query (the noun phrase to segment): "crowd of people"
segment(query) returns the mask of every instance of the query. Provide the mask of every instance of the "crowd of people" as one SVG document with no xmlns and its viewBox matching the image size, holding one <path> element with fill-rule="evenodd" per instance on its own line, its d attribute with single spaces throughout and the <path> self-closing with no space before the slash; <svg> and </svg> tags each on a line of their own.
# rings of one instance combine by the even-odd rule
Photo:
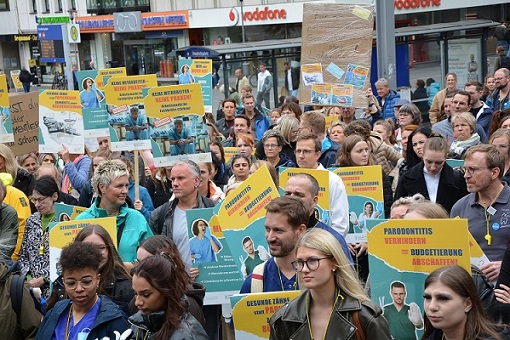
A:
<svg viewBox="0 0 510 340">
<path fill-rule="evenodd" d="M 433 79 L 418 80 L 412 102 L 401 99 L 384 78 L 374 84 L 377 94 L 368 89 L 362 115 L 353 107 L 303 107 L 293 95 L 282 99 L 281 106 L 266 113 L 257 108 L 266 98 L 262 79 L 255 99 L 250 86 L 239 80 L 239 98 L 222 100 L 222 117 L 216 121 L 212 115 L 206 116 L 211 130 L 211 162 L 180 161 L 170 167 L 134 169 L 135 158 L 131 152 L 111 152 L 108 138 L 98 138 L 99 151 L 76 156 L 64 148 L 56 154 L 28 154 L 16 157 L 6 145 L 0 143 L 1 255 L 0 277 L 10 277 L 1 284 L 13 281 L 18 274 L 25 278 L 21 323 L 15 313 L 7 318 L 0 336 L 46 339 L 124 338 L 143 339 L 221 339 L 221 306 L 203 306 L 205 287 L 195 281 L 199 273 L 195 248 L 204 243 L 211 244 L 208 259 L 214 259 L 223 245 L 210 233 L 205 220 L 193 224 L 194 242 L 189 241 L 186 210 L 214 207 L 260 167 L 267 167 L 277 188 L 280 168 L 321 169 L 381 165 L 384 200 L 380 205 L 365 204 L 363 214 L 350 214 L 345 186 L 340 177 L 328 171 L 329 226 L 314 214 L 320 192 L 317 179 L 306 173 L 295 175 L 284 184 L 283 195 L 266 205 L 265 230 L 270 257 L 248 238 L 242 241 L 249 259 L 241 271 L 245 277 L 240 293 L 301 290 L 301 294 L 271 317 L 271 339 L 367 338 L 391 339 L 403 317 L 393 318 L 404 309 L 413 333 L 424 326 L 424 339 L 503 339 L 509 335 L 502 325 L 510 321 L 506 307 L 510 300 L 510 125 L 510 71 L 504 68 L 485 78 L 485 85 L 472 80 L 459 89 L 456 74 L 448 73 L 442 91 Z M 476 275 L 497 284 L 483 300 L 474 274 L 456 266 L 442 268 L 429 275 L 424 286 L 424 316 L 395 297 L 393 309 L 383 308 L 370 300 L 369 246 L 366 242 L 346 243 L 345 236 L 356 228 L 364 230 L 366 218 L 466 218 L 470 231 L 490 261 L 479 268 Z M 50 283 L 49 225 L 60 220 L 54 205 L 59 202 L 86 207 L 76 220 L 114 216 L 116 220 L 116 239 L 98 224 L 82 228 L 73 242 L 63 249 L 58 266 L 59 278 Z M 298 91 L 289 65 L 288 93 Z M 236 148 L 237 153 L 227 162 L 224 147 Z M 391 291 L 405 296 L 405 286 L 396 283 Z M 448 165 L 449 157 L 464 161 L 461 167 Z M 260 72 L 269 73 L 263 64 Z M 327 129 L 326 121 L 333 121 Z"/>
</svg>

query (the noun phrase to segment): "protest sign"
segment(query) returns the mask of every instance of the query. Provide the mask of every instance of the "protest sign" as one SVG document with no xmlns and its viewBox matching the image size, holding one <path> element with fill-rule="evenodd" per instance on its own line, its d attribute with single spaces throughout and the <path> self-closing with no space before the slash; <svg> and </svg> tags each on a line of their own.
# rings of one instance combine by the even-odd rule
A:
<svg viewBox="0 0 510 340">
<path fill-rule="evenodd" d="M 382 171 L 380 164 L 375 166 L 348 167 L 334 168 L 329 169 L 341 178 L 345 186 L 349 204 L 350 217 L 349 220 L 349 232 L 345 239 L 349 243 L 353 243 L 366 242 L 366 220 L 371 219 L 385 219 Z"/>
<path fill-rule="evenodd" d="M 97 70 L 89 70 L 85 71 L 80 71 L 76 72 L 76 76 L 78 84 L 78 89 L 80 92 L 80 102 L 83 108 L 84 132 L 86 138 L 90 138 L 105 137 L 110 135 L 108 120 L 108 114 L 106 110 L 105 97 L 103 90 L 104 86 L 104 81 L 102 76 L 99 76 Z"/>
<path fill-rule="evenodd" d="M 169 166 L 180 160 L 189 159 L 198 163 L 210 161 L 209 144 L 209 137 L 207 128 L 201 90 L 199 84 L 193 83 L 192 84 L 155 87 L 144 90 L 144 107 L 149 116 L 149 135 L 153 141 L 153 148 L 154 162 L 156 166 Z"/>
<path fill-rule="evenodd" d="M 248 254 L 244 248 L 244 245 L 249 238 L 252 243 L 252 247 L 258 251 L 258 257 L 263 261 L 268 259 L 267 243 L 265 237 L 265 229 L 264 224 L 266 211 L 264 207 L 275 198 L 279 196 L 278 191 L 268 171 L 267 167 L 261 167 L 246 180 L 242 182 L 240 186 L 232 191 L 227 198 L 218 205 L 217 212 L 218 220 L 228 245 L 231 251 L 234 261 L 240 270 L 238 274 L 242 279 L 250 273 L 247 267 L 243 274 L 242 268 L 247 266 L 246 261 L 251 262 L 248 259 Z"/>
<path fill-rule="evenodd" d="M 55 203 L 55 211 L 57 218 L 57 219 L 60 222 L 73 220 L 81 213 L 83 212 L 88 209 L 86 207 L 76 206 L 66 204 L 62 203 Z"/>
<path fill-rule="evenodd" d="M 14 139 L 14 143 L 6 143 L 12 149 L 13 153 L 17 156 L 32 152 L 37 152 L 39 147 L 39 94 L 36 92 L 29 92 L 31 93 L 22 94 L 9 97 L 10 109 Z"/>
<path fill-rule="evenodd" d="M 203 97 L 203 104 L 206 112 L 212 112 L 212 59 L 179 59 L 179 84 L 188 84 L 195 83 L 200 84 Z"/>
<path fill-rule="evenodd" d="M 10 109 L 10 105 L 9 96 L 6 77 L 4 74 L 0 74 L 0 143 L 10 143 L 14 142 L 14 137 L 12 127 L 12 119 Z"/>
<path fill-rule="evenodd" d="M 112 239 L 115 246 L 117 245 L 117 236 L 116 217 L 108 217 L 106 218 L 102 218 L 78 220 L 60 222 L 49 226 L 50 263 L 50 277 L 51 281 L 56 280 L 61 273 L 58 272 L 58 262 L 61 251 L 65 246 L 74 241 L 74 239 L 81 229 L 89 225 L 100 225 L 108 232 Z"/>
<path fill-rule="evenodd" d="M 19 90 L 23 90 L 23 85 L 21 81 L 19 80 L 20 70 L 11 70 L 10 73 L 12 82 L 13 82 L 16 92 Z"/>
<path fill-rule="evenodd" d="M 315 178 L 319 185 L 319 191 L 318 200 L 315 209 L 316 219 L 330 226 L 330 208 L 329 185 L 329 171 L 324 169 L 320 170 L 316 169 L 296 168 L 280 168 L 279 178 L 280 194 L 282 197 L 284 194 L 285 187 L 289 178 L 297 174 L 303 173 L 308 174 Z"/>
<path fill-rule="evenodd" d="M 301 62 L 302 82 L 299 93 L 300 104 L 312 105 L 314 99 L 323 105 L 356 106 L 366 106 L 365 97 L 365 89 L 371 85 L 367 82 L 371 60 L 374 18 L 373 5 L 362 5 L 329 3 L 325 5 L 321 3 L 304 3 L 303 8 Z M 322 93 L 329 88 L 323 86 L 312 88 L 319 83 L 332 85 L 334 96 L 326 95 Z M 350 84 L 352 87 L 335 87 L 343 84 Z"/>
<path fill-rule="evenodd" d="M 204 304 L 208 305 L 213 304 L 224 304 L 229 303 L 229 296 L 238 292 L 243 282 L 243 278 L 239 274 L 239 270 L 235 263 L 218 221 L 217 216 L 214 215 L 214 208 L 209 208 L 205 209 L 191 209 L 186 211 L 189 238 L 193 266 L 199 268 L 199 276 L 194 280 L 206 286 L 206 293 Z"/>
<path fill-rule="evenodd" d="M 297 297 L 301 291 L 283 291 L 281 292 L 258 293 L 248 294 L 237 294 L 230 297 L 232 308 L 232 316 L 234 321 L 235 335 L 237 339 L 250 340 L 256 340 L 269 339 L 270 331 L 269 320 L 274 313 L 285 304 Z"/>
<path fill-rule="evenodd" d="M 84 154 L 84 134 L 82 112 L 82 106 L 80 102 L 79 92 L 70 90 L 42 90 L 39 95 L 39 153 L 56 153 L 62 149 L 67 148 L 70 154 Z"/>
<path fill-rule="evenodd" d="M 405 291 L 404 300 L 405 306 L 414 303 L 420 308 L 419 315 L 423 315 L 423 292 L 424 282 L 427 275 L 436 269 L 449 265 L 460 265 L 470 273 L 470 252 L 467 219 L 450 219 L 446 228 L 444 219 L 434 219 L 412 220 L 407 219 L 403 220 L 367 220 L 368 235 L 371 292 L 372 300 L 379 303 L 384 310 L 384 315 L 389 320 L 391 334 L 396 338 L 421 338 L 421 328 L 410 324 L 406 314 L 405 327 L 396 320 L 391 292 L 392 288 Z M 405 335 L 400 332 L 406 331 Z"/>
<path fill-rule="evenodd" d="M 155 74 L 149 75 L 127 76 L 117 76 L 109 78 L 104 88 L 108 115 L 108 122 L 110 126 L 111 147 L 112 151 L 139 150 L 148 150 L 153 148 L 153 144 L 149 138 L 146 111 L 144 105 L 144 98 L 143 89 L 157 86 L 157 79 Z"/>
</svg>

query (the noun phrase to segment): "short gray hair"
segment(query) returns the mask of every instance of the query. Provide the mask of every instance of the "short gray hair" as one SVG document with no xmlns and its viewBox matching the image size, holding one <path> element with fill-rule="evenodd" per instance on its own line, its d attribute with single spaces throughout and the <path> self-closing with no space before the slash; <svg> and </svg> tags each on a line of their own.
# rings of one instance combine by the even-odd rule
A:
<svg viewBox="0 0 510 340">
<path fill-rule="evenodd" d="M 278 146 L 284 146 L 285 141 L 280 131 L 274 129 L 270 129 L 265 132 L 261 141 L 263 145 L 267 140 L 268 139 L 273 137 L 276 138 Z"/>
<path fill-rule="evenodd" d="M 100 196 L 99 184 L 101 184 L 105 187 L 107 187 L 116 179 L 125 176 L 129 178 L 129 172 L 126 164 L 122 162 L 113 160 L 106 160 L 98 165 L 94 172 L 92 179 L 92 183 L 93 189 L 96 194 Z"/>
<path fill-rule="evenodd" d="M 184 161 L 180 161 L 173 165 L 174 167 L 179 165 L 183 166 L 182 165 L 189 167 L 190 170 L 193 178 L 201 178 L 201 174 L 200 169 L 197 163 L 191 160 L 182 160 Z"/>
<path fill-rule="evenodd" d="M 387 79 L 385 78 L 381 78 L 377 80 L 374 85 L 377 87 L 379 85 L 380 85 L 384 86 L 389 87 L 389 83 Z"/>
</svg>

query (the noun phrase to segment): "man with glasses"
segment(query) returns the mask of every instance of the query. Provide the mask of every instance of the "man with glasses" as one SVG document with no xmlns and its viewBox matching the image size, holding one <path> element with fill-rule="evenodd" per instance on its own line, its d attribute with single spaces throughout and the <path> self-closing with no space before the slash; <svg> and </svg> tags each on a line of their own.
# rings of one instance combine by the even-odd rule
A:
<svg viewBox="0 0 510 340">
<path fill-rule="evenodd" d="M 469 230 L 491 262 L 484 265 L 480 268 L 490 281 L 498 279 L 502 259 L 507 247 L 507 242 L 510 237 L 510 188 L 501 182 L 504 171 L 505 162 L 504 157 L 498 149 L 491 145 L 482 144 L 470 147 L 464 155 L 465 178 L 469 194 L 458 201 L 451 210 L 450 216 L 468 219 Z"/>
<path fill-rule="evenodd" d="M 265 234 L 272 258 L 265 262 L 255 267 L 253 271 L 245 280 L 239 293 L 252 293 L 297 290 L 299 289 L 295 270 L 291 264 L 296 258 L 296 245 L 298 240 L 306 231 L 306 224 L 308 220 L 308 211 L 304 204 L 298 199 L 293 197 L 278 197 L 273 200 L 265 207 L 266 211 L 265 226 Z"/>
<path fill-rule="evenodd" d="M 495 72 L 494 76 L 496 88 L 488 97 L 486 101 L 487 105 L 493 109 L 493 111 L 501 111 L 510 108 L 510 96 L 509 98 L 510 90 L 510 71 L 506 68 L 500 68 Z"/>
<path fill-rule="evenodd" d="M 348 202 L 344 184 L 340 177 L 332 172 L 328 172 L 329 184 L 328 191 L 329 195 L 331 227 L 337 231 L 341 235 L 345 237 L 348 232 L 349 221 L 348 216 Z M 316 169 L 325 170 L 325 167 L 318 162 L 321 154 L 321 143 L 314 133 L 307 133 L 298 135 L 296 143 L 296 160 L 300 168 Z"/>
</svg>

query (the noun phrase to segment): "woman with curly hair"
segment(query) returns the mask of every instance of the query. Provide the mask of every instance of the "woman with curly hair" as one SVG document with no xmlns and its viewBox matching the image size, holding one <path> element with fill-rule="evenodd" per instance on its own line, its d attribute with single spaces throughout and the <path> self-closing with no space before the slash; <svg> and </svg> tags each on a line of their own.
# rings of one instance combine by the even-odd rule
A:
<svg viewBox="0 0 510 340">
<path fill-rule="evenodd" d="M 46 315 L 43 320 L 36 338 L 41 340 L 52 339 L 99 339 L 108 338 L 113 339 L 117 338 L 126 331 L 129 331 L 129 325 L 123 312 L 105 295 L 98 295 L 98 289 L 100 282 L 99 266 L 103 259 L 100 249 L 96 245 L 86 242 L 73 242 L 62 250 L 59 262 L 62 272 L 63 281 L 66 294 L 69 298 L 58 302 Z"/>
</svg>

